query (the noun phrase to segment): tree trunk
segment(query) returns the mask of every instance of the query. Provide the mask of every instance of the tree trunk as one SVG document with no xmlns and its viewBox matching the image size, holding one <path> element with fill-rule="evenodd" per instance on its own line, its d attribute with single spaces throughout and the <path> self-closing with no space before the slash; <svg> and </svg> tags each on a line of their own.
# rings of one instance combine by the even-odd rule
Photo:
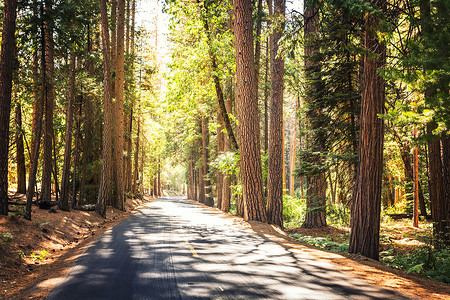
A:
<svg viewBox="0 0 450 300">
<path fill-rule="evenodd" d="M 224 141 L 225 135 L 223 131 L 224 127 L 224 123 L 222 115 L 218 111 L 217 113 L 217 122 L 219 125 L 217 129 L 217 154 L 220 155 L 224 153 Z M 217 195 L 217 208 L 222 209 L 223 187 L 224 175 L 225 177 L 224 173 L 219 170 L 218 169 L 217 176 L 217 183 L 216 187 Z"/>
<path fill-rule="evenodd" d="M 26 177 L 25 156 L 23 139 L 22 118 L 21 105 L 19 101 L 17 101 L 15 114 L 16 120 L 16 153 L 17 175 L 17 193 L 26 194 Z"/>
<path fill-rule="evenodd" d="M 271 44 L 271 88 L 270 119 L 269 151 L 268 164 L 268 179 L 267 216 L 268 222 L 279 226 L 283 228 L 283 182 L 284 158 L 283 135 L 283 88 L 284 60 L 282 56 L 279 52 L 279 48 L 278 44 L 282 33 L 280 29 L 272 33 Z M 274 0 L 274 10 L 276 17 L 284 18 L 285 4 L 284 0 Z"/>
<path fill-rule="evenodd" d="M 214 205 L 214 199 L 212 198 L 211 183 L 209 177 L 209 152 L 208 148 L 209 146 L 209 138 L 208 121 L 206 118 L 202 118 L 202 146 L 203 162 L 204 162 L 203 166 L 204 170 L 203 169 L 205 180 L 204 178 L 205 190 L 205 204 L 208 206 L 213 207 Z"/>
<path fill-rule="evenodd" d="M 324 171 L 316 171 L 318 172 L 307 174 L 306 212 L 305 220 L 301 227 L 305 228 L 313 228 L 326 226 L 326 177 Z M 307 1 L 305 4 L 305 22 L 304 33 L 306 42 L 305 49 L 305 76 L 311 84 L 315 65 L 311 57 L 319 50 L 316 40 L 316 36 L 319 26 L 319 14 L 318 9 L 314 7 L 314 1 Z M 318 135 L 316 129 L 321 126 L 320 121 L 322 118 L 322 113 L 319 108 L 312 111 L 308 111 L 308 126 L 310 130 L 307 147 L 314 152 L 319 152 L 324 150 L 323 140 Z M 321 166 L 323 164 L 323 160 L 320 154 L 312 154 L 310 158 L 310 163 Z M 314 102 L 314 91 L 308 90 L 305 100 L 308 104 Z"/>
<path fill-rule="evenodd" d="M 158 197 L 160 197 L 162 196 L 161 181 L 161 169 L 160 160 L 158 157 L 157 177 L 157 193 Z M 142 176 L 141 177 L 142 179 Z"/>
<path fill-rule="evenodd" d="M 429 190 L 431 207 L 431 211 L 433 222 L 433 229 L 434 245 L 439 248 L 448 243 L 450 239 L 447 234 L 449 230 L 447 226 L 447 210 L 445 200 L 444 186 L 442 173 L 443 169 L 441 158 L 441 144 L 439 139 L 433 136 L 433 130 L 437 128 L 437 124 L 433 122 L 427 125 L 427 132 L 431 138 L 428 141 L 429 172 Z"/>
<path fill-rule="evenodd" d="M 33 107 L 32 130 L 31 146 L 30 157 L 30 161 L 32 162 L 35 154 L 36 138 L 37 136 L 38 126 L 42 127 L 42 120 L 43 108 L 41 104 L 41 99 L 40 92 L 41 90 L 39 84 L 39 60 L 38 49 L 36 49 L 33 54 L 33 96 L 34 100 Z M 30 176 L 31 162 L 30 167 L 29 174 Z"/>
<path fill-rule="evenodd" d="M 124 118 L 123 114 L 124 110 L 124 36 L 125 14 L 125 0 L 118 0 L 117 36 L 116 74 L 115 89 L 116 102 L 115 103 L 115 114 L 114 155 L 116 166 L 116 177 L 115 181 L 116 185 L 116 201 L 114 206 L 120 210 L 124 210 L 124 170 L 123 155 L 124 145 L 123 141 L 124 127 Z"/>
<path fill-rule="evenodd" d="M 222 203 L 221 210 L 225 212 L 229 212 L 231 204 L 231 178 L 229 174 L 224 174 L 223 184 Z M 227 152 L 231 150 L 231 144 L 227 133 L 224 133 L 224 152 Z M 230 98 L 228 98 L 225 103 L 226 105 L 226 111 L 231 113 L 232 107 L 232 103 Z"/>
<path fill-rule="evenodd" d="M 15 36 L 16 10 L 17 4 L 15 0 L 5 0 L 4 3 L 3 26 L 0 59 L 0 215 L 8 215 L 8 163 L 9 129 L 11 106 L 12 76 L 13 70 L 13 54 L 15 51 Z"/>
<path fill-rule="evenodd" d="M 54 82 L 53 78 L 54 74 L 53 39 L 53 22 L 51 16 L 53 8 L 50 1 L 45 1 L 45 9 L 47 17 L 45 24 L 45 45 L 46 49 L 45 54 L 46 82 L 45 108 L 44 131 L 43 160 L 42 182 L 41 201 L 51 201 L 51 185 L 52 167 L 53 131 L 54 126 L 53 121 L 54 101 L 55 103 L 54 94 Z"/>
<path fill-rule="evenodd" d="M 359 168 L 352 212 L 351 220 L 350 253 L 358 254 L 377 260 L 379 259 L 379 238 L 382 182 L 383 162 L 383 142 L 384 130 L 383 121 L 378 115 L 384 113 L 384 81 L 377 70 L 385 66 L 386 46 L 373 35 L 373 30 L 379 27 L 380 22 L 379 17 L 369 14 L 365 20 L 365 36 L 364 45 L 367 50 L 375 53 L 376 57 L 365 55 L 364 60 L 364 79 L 361 102 L 361 120 L 360 137 Z M 385 0 L 373 0 L 373 3 L 383 10 L 386 5 Z"/>
<path fill-rule="evenodd" d="M 103 217 L 106 218 L 106 203 L 110 201 L 111 185 L 111 170 L 110 165 L 112 161 L 111 138 L 112 121 L 111 100 L 111 84 L 110 61 L 109 31 L 108 26 L 108 20 L 106 0 L 100 0 L 100 5 L 102 37 L 103 68 L 104 86 L 104 93 L 103 97 L 104 103 L 104 113 L 103 136 L 102 165 L 101 178 L 98 197 L 97 199 L 96 212 Z"/>
<path fill-rule="evenodd" d="M 194 174 L 194 170 L 192 157 L 189 161 L 189 187 L 188 191 L 189 191 L 188 199 L 195 200 L 194 187 L 194 181 L 195 183 Z"/>
<path fill-rule="evenodd" d="M 140 117 L 138 117 L 137 127 L 138 125 L 137 131 L 137 135 L 135 141 L 135 146 L 134 165 L 134 170 L 133 189 L 133 193 L 136 197 L 137 190 L 138 172 L 138 167 L 139 149 L 140 129 Z M 155 195 L 157 191 L 155 189 Z"/>
<path fill-rule="evenodd" d="M 59 204 L 59 209 L 67 211 L 70 209 L 69 202 L 70 164 L 71 159 L 72 143 L 73 112 L 74 107 L 74 103 L 75 73 L 75 52 L 73 50 L 70 54 L 69 71 L 68 94 L 67 99 L 66 118 L 65 139 L 64 162 L 63 167 L 61 187 L 61 198 Z"/>
<path fill-rule="evenodd" d="M 25 218 L 31 221 L 31 210 L 32 200 L 34 196 L 36 183 L 36 177 L 38 165 L 38 161 L 40 149 L 40 146 L 42 135 L 43 112 L 44 110 L 47 85 L 47 78 L 46 74 L 45 61 L 46 52 L 45 43 L 46 45 L 45 38 L 46 40 L 44 25 L 42 20 L 41 29 L 41 48 L 42 53 L 41 57 L 42 79 L 42 84 L 39 107 L 36 107 L 36 112 L 42 112 L 36 116 L 36 123 L 34 123 L 36 131 L 34 137 L 34 148 L 31 152 L 33 156 L 32 158 L 30 171 L 29 174 L 29 181 L 27 194 L 26 209 L 26 213 Z M 41 15 L 45 14 L 44 13 L 44 8 L 41 4 Z M 37 78 L 35 78 L 35 85 L 37 81 Z M 33 122 L 34 120 L 35 114 L 33 117 Z"/>
<path fill-rule="evenodd" d="M 92 162 L 91 153 L 92 153 L 91 149 L 92 143 L 93 111 L 91 95 L 86 95 L 84 98 L 83 111 L 84 109 L 84 128 L 83 149 L 83 153 L 81 170 L 82 176 L 80 188 L 80 193 L 79 204 L 81 205 L 85 201 L 87 197 L 86 192 L 87 168 L 88 162 Z M 88 33 L 87 48 L 88 52 L 87 69 L 89 77 L 94 77 L 94 62 L 91 55 L 92 53 L 91 28 L 88 22 Z"/>
<path fill-rule="evenodd" d="M 217 63 L 217 59 L 212 47 L 212 43 L 211 34 L 209 27 L 208 21 L 206 16 L 203 16 L 203 23 L 205 32 L 207 37 L 208 45 L 208 52 L 211 64 L 212 71 L 212 75 L 215 87 L 218 103 L 219 111 L 223 118 L 225 127 L 228 133 L 233 148 L 237 150 L 238 146 L 231 123 L 231 122 L 226 110 L 224 97 L 219 77 L 217 75 L 218 68 Z M 208 10 L 207 4 L 203 4 L 206 11 Z"/>
<path fill-rule="evenodd" d="M 444 203 L 446 207 L 446 232 L 447 236 L 446 243 L 448 246 L 450 243 L 449 230 L 448 226 L 450 226 L 450 137 L 447 135 L 441 139 L 442 151 L 443 180 L 444 192 Z"/>
<path fill-rule="evenodd" d="M 419 227 L 419 214 L 418 210 L 419 202 L 419 166 L 418 145 L 415 145 L 414 150 L 414 159 L 413 186 L 414 196 L 413 217 L 413 226 L 417 228 Z M 414 138 L 418 138 L 418 133 L 417 128 L 416 126 L 414 129 Z"/>
<path fill-rule="evenodd" d="M 259 133 L 259 124 L 258 105 L 257 98 L 255 93 L 256 89 L 254 61 L 253 37 L 252 6 L 250 0 L 234 0 L 235 32 L 236 76 L 236 96 L 239 126 L 240 168 L 243 190 L 244 212 L 244 219 L 266 222 L 266 216 L 264 205 L 260 146 Z"/>
<path fill-rule="evenodd" d="M 77 114 L 75 118 L 76 120 L 76 131 L 75 140 L 74 157 L 73 178 L 72 196 L 71 203 L 72 208 L 73 208 L 78 205 L 77 200 L 77 194 L 78 194 L 77 190 L 78 184 L 77 186 L 78 178 L 79 156 L 81 132 L 81 126 L 80 122 L 82 106 L 81 108 L 82 99 L 80 102 L 80 106 Z"/>
</svg>

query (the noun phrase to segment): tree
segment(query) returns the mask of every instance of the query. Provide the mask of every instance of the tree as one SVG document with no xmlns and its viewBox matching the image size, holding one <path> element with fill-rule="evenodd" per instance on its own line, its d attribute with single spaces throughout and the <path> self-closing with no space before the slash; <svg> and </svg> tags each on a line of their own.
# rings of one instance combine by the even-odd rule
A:
<svg viewBox="0 0 450 300">
<path fill-rule="evenodd" d="M 12 75 L 13 71 L 13 55 L 15 48 L 15 35 L 16 13 L 17 4 L 15 0 L 4 0 L 4 6 L 3 25 L 0 58 L 0 142 L 0 215 L 8 215 L 8 157 L 9 135 L 9 126 L 11 106 Z"/>
<path fill-rule="evenodd" d="M 22 117 L 22 107 L 19 101 L 16 105 L 16 110 L 15 114 L 16 122 L 16 152 L 17 174 L 17 193 L 26 194 L 26 175 L 25 158 L 23 138 Z"/>
<path fill-rule="evenodd" d="M 69 202 L 69 187 L 70 179 L 69 179 L 71 155 L 72 149 L 72 131 L 74 103 L 75 73 L 75 62 L 76 56 L 74 51 L 71 51 L 70 55 L 69 70 L 69 77 L 66 114 L 65 144 L 64 155 L 64 161 L 62 177 L 61 188 L 61 198 L 58 205 L 60 209 L 68 211 L 70 209 Z"/>
<path fill-rule="evenodd" d="M 283 89 L 284 59 L 279 50 L 279 43 L 282 33 L 283 26 L 278 25 L 272 35 L 271 40 L 271 92 L 270 115 L 269 155 L 268 158 L 268 181 L 267 214 L 268 222 L 279 226 L 283 228 L 283 180 L 282 176 L 284 167 L 283 153 Z M 285 13 L 285 0 L 274 0 L 274 10 L 277 18 L 283 18 Z"/>
<path fill-rule="evenodd" d="M 261 159 L 259 135 L 259 124 L 258 107 L 255 84 L 257 84 L 255 74 L 254 62 L 253 35 L 252 10 L 252 5 L 250 0 L 233 0 L 234 5 L 235 27 L 234 26 L 235 38 L 236 72 L 236 92 L 237 112 L 239 125 L 240 168 L 242 181 L 244 208 L 244 219 L 249 220 L 266 221 L 266 216 L 264 205 Z"/>
<path fill-rule="evenodd" d="M 305 165 L 312 166 L 307 174 L 307 191 L 306 202 L 307 210 L 304 223 L 301 226 L 307 228 L 321 227 L 326 226 L 326 183 L 325 172 L 323 168 L 323 158 L 320 153 L 324 151 L 324 137 L 319 130 L 323 125 L 322 111 L 315 104 L 318 90 L 319 92 L 323 87 L 320 81 L 316 84 L 312 83 L 318 79 L 314 77 L 320 67 L 319 62 L 313 62 L 313 56 L 319 52 L 319 48 L 316 37 L 318 33 L 319 19 L 319 14 L 318 10 L 315 6 L 315 0 L 305 2 L 305 24 L 304 28 L 305 42 L 305 76 L 307 81 L 311 86 L 307 89 L 305 100 L 308 106 L 308 126 L 310 130 L 307 147 L 311 152 L 301 160 L 301 165 Z"/>
<path fill-rule="evenodd" d="M 110 166 L 112 162 L 111 143 L 112 116 L 111 103 L 111 84 L 110 61 L 110 52 L 109 37 L 108 20 L 106 0 L 100 0 L 101 25 L 102 31 L 103 75 L 104 81 L 103 86 L 104 92 L 103 96 L 104 104 L 104 113 L 103 136 L 102 165 L 101 178 L 96 208 L 96 212 L 103 217 L 106 217 L 106 204 L 110 198 L 111 188 L 111 168 Z"/>
<path fill-rule="evenodd" d="M 124 144 L 123 140 L 124 130 L 124 114 L 123 116 L 124 108 L 124 46 L 125 4 L 125 0 L 119 0 L 118 3 L 117 36 L 117 45 L 116 66 L 115 95 L 116 99 L 115 104 L 115 114 L 114 147 L 114 155 L 116 166 L 115 172 L 116 176 L 115 182 L 116 186 L 116 197 L 114 206 L 119 209 L 124 210 L 124 167 L 123 158 Z"/>
<path fill-rule="evenodd" d="M 363 92 L 362 90 L 359 159 L 359 166 L 354 193 L 351 220 L 350 253 L 358 253 L 364 256 L 379 260 L 379 239 L 380 221 L 382 176 L 383 168 L 383 143 L 384 129 L 383 120 L 378 116 L 384 112 L 384 102 L 385 98 L 384 89 L 384 80 L 377 71 L 384 68 L 385 63 L 386 47 L 379 39 L 376 34 L 381 22 L 380 17 L 373 13 L 368 13 L 365 19 L 364 46 L 369 52 L 364 57 Z M 387 3 L 383 0 L 374 0 L 368 2 L 378 11 L 384 10 Z"/>
<path fill-rule="evenodd" d="M 44 130 L 43 159 L 42 182 L 41 201 L 51 201 L 51 180 L 53 165 L 52 155 L 53 153 L 53 141 L 54 131 L 53 116 L 55 100 L 54 81 L 54 52 L 53 29 L 54 26 L 53 21 L 53 4 L 52 0 L 45 0 L 45 23 L 44 27 L 45 41 L 45 65 L 46 73 L 45 71 L 46 81 L 45 79 L 46 86 L 41 88 L 45 91 L 45 107 Z"/>
</svg>

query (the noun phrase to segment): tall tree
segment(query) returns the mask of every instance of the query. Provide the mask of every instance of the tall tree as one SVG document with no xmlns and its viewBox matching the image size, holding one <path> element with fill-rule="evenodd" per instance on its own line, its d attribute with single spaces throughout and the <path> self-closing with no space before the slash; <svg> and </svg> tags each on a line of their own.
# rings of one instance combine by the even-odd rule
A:
<svg viewBox="0 0 450 300">
<path fill-rule="evenodd" d="M 267 214 L 268 222 L 283 227 L 283 178 L 282 178 L 284 166 L 283 131 L 283 91 L 284 59 L 279 50 L 279 43 L 284 25 L 277 24 L 277 26 L 271 37 L 271 92 L 270 115 L 269 155 L 268 160 L 268 183 Z M 285 0 L 274 0 L 274 15 L 279 19 L 284 18 L 285 10 Z"/>
<path fill-rule="evenodd" d="M 11 107 L 12 74 L 13 72 L 13 55 L 15 48 L 15 35 L 16 13 L 17 4 L 15 0 L 4 0 L 4 6 L 3 25 L 0 58 L 0 142 L 0 215 L 8 215 L 8 157 L 9 135 L 9 126 Z"/>
<path fill-rule="evenodd" d="M 305 2 L 305 11 L 304 15 L 305 23 L 304 27 L 305 45 L 304 51 L 305 53 L 305 76 L 310 86 L 306 93 L 305 101 L 308 106 L 308 110 L 307 114 L 309 131 L 307 148 L 313 153 L 302 159 L 301 164 L 314 166 L 307 175 L 307 189 L 306 202 L 307 210 L 304 222 L 301 227 L 310 228 L 326 226 L 326 182 L 325 173 L 323 169 L 323 159 L 319 153 L 323 151 L 324 145 L 324 138 L 318 130 L 323 124 L 322 113 L 315 103 L 316 91 L 322 88 L 319 84 L 314 83 L 314 76 L 320 66 L 318 62 L 312 59 L 319 51 L 319 47 L 317 41 L 317 36 L 319 28 L 319 12 L 316 6 L 316 1 L 309 0 Z"/>
<path fill-rule="evenodd" d="M 116 186 L 116 192 L 115 207 L 122 210 L 124 209 L 124 170 L 123 166 L 124 136 L 123 138 L 124 132 L 124 47 L 125 13 L 125 0 L 118 0 L 117 36 L 116 74 L 115 89 L 115 95 L 116 99 L 115 104 L 115 115 L 114 154 L 116 166 L 116 178 L 115 182 Z"/>
<path fill-rule="evenodd" d="M 383 162 L 383 143 L 384 129 L 383 120 L 378 116 L 384 112 L 385 91 L 385 82 L 377 70 L 385 67 L 386 47 L 379 39 L 376 34 L 381 22 L 379 15 L 372 13 L 368 13 L 365 18 L 364 46 L 369 52 L 364 57 L 364 63 L 363 86 L 361 104 L 361 114 L 359 160 L 359 169 L 357 173 L 354 201 L 352 206 L 351 219 L 350 253 L 358 253 L 364 256 L 379 260 L 379 240 Z M 367 2 L 379 12 L 385 9 L 386 4 L 385 0 L 372 0 Z"/>
<path fill-rule="evenodd" d="M 237 112 L 239 124 L 240 169 L 242 182 L 244 206 L 244 219 L 249 220 L 266 221 L 266 215 L 264 207 L 264 203 L 260 146 L 259 133 L 259 119 L 257 98 L 255 92 L 256 78 L 255 76 L 253 38 L 252 5 L 250 0 L 233 0 L 234 5 L 235 27 L 234 25 L 235 39 L 236 71 L 236 92 Z"/>
<path fill-rule="evenodd" d="M 102 31 L 102 42 L 103 50 L 102 48 L 103 60 L 103 76 L 104 80 L 103 87 L 104 112 L 103 133 L 103 140 L 101 181 L 100 182 L 99 191 L 97 200 L 96 211 L 101 216 L 106 217 L 106 202 L 110 199 L 111 179 L 111 170 L 110 165 L 112 162 L 112 157 L 111 148 L 112 144 L 111 137 L 112 122 L 111 93 L 111 83 L 110 60 L 110 49 L 107 8 L 106 0 L 100 0 L 101 25 Z"/>
<path fill-rule="evenodd" d="M 61 188 L 61 198 L 59 202 L 59 209 L 68 211 L 70 209 L 69 202 L 70 170 L 70 166 L 72 147 L 73 112 L 74 108 L 75 88 L 75 62 L 76 56 L 74 51 L 71 51 L 69 61 L 69 77 L 67 99 L 66 118 L 65 139 L 64 160 L 62 177 Z"/>
<path fill-rule="evenodd" d="M 53 151 L 54 122 L 53 124 L 54 117 L 53 116 L 55 100 L 54 81 L 54 51 L 53 28 L 54 27 L 53 20 L 53 0 L 45 0 L 45 23 L 44 27 L 45 37 L 45 65 L 46 87 L 44 88 L 45 94 L 45 108 L 44 131 L 43 158 L 41 201 L 51 201 L 51 180 L 53 165 L 52 157 Z"/>
<path fill-rule="evenodd" d="M 213 207 L 214 205 L 214 200 L 212 196 L 211 182 L 209 178 L 210 174 L 209 173 L 209 140 L 208 119 L 204 117 L 202 119 L 202 123 L 201 127 L 202 131 L 202 145 L 203 163 L 204 161 L 203 167 L 205 190 L 205 204 L 208 206 Z"/>
<path fill-rule="evenodd" d="M 19 101 L 16 105 L 15 115 L 16 121 L 16 153 L 17 175 L 17 193 L 26 194 L 26 176 L 25 157 L 23 137 L 22 118 L 22 107 Z"/>
</svg>

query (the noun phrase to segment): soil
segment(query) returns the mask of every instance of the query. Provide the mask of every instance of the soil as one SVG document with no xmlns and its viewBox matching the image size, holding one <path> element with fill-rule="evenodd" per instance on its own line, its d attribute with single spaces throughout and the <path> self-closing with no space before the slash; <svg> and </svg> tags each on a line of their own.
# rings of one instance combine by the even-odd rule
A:
<svg viewBox="0 0 450 300">
<path fill-rule="evenodd" d="M 126 211 L 122 211 L 112 208 L 107 208 L 107 218 L 103 219 L 94 212 L 72 210 L 68 213 L 56 209 L 56 213 L 50 213 L 33 206 L 32 221 L 25 220 L 19 216 L 0 217 L 0 233 L 11 233 L 12 239 L 0 239 L 0 299 L 44 299 L 59 281 L 69 273 L 79 254 L 107 230 L 123 220 L 146 203 L 154 200 L 147 197 L 142 200 L 135 200 L 127 199 Z M 389 267 L 378 262 L 358 255 L 342 254 L 321 250 L 309 245 L 297 242 L 283 231 L 275 226 L 253 221 L 245 222 L 242 218 L 224 213 L 217 209 L 204 206 L 224 218 L 231 218 L 236 222 L 259 235 L 279 243 L 290 251 L 314 257 L 319 260 L 327 261 L 335 266 L 337 270 L 350 273 L 354 276 L 364 279 L 371 283 L 397 292 L 415 299 L 450 299 L 450 287 L 442 283 L 424 279 Z M 289 232 L 312 236 L 327 236 L 334 240 L 340 242 L 348 236 L 348 230 L 329 227 L 319 229 L 305 229 L 299 228 L 287 230 Z M 405 232 L 412 231 L 406 226 L 400 227 L 399 236 L 404 240 Z M 191 201 L 199 205 L 204 205 Z"/>
</svg>

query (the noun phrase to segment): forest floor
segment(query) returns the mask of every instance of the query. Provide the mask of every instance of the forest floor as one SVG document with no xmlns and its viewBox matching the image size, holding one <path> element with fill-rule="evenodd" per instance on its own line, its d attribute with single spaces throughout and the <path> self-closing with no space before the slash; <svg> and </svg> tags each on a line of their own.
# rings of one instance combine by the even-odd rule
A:
<svg viewBox="0 0 450 300">
<path fill-rule="evenodd" d="M 71 267 L 83 250 L 107 230 L 123 220 L 136 210 L 155 199 L 146 197 L 143 201 L 127 199 L 126 212 L 108 207 L 106 220 L 100 217 L 94 212 L 78 211 L 63 212 L 57 209 L 55 214 L 33 207 L 32 221 L 25 220 L 19 216 L 0 217 L 0 299 L 43 299 L 61 278 L 68 274 Z M 292 251 L 302 251 L 317 258 L 334 264 L 337 270 L 348 272 L 373 284 L 390 289 L 416 299 L 450 299 L 450 286 L 439 282 L 423 279 L 416 275 L 392 268 L 373 260 L 359 256 L 325 251 L 295 240 L 289 234 L 298 233 L 306 236 L 323 237 L 341 243 L 348 239 L 348 230 L 331 227 L 320 229 L 289 229 L 284 232 L 274 226 L 258 222 L 246 222 L 238 217 L 224 214 L 228 217 L 232 218 L 257 234 L 277 242 Z M 382 227 L 382 251 L 396 243 L 398 247 L 396 251 L 414 251 L 420 242 L 413 239 L 417 234 L 417 229 L 412 229 L 406 224 L 400 222 L 394 225 Z M 418 232 L 426 232 L 429 228 L 425 226 Z"/>
</svg>

